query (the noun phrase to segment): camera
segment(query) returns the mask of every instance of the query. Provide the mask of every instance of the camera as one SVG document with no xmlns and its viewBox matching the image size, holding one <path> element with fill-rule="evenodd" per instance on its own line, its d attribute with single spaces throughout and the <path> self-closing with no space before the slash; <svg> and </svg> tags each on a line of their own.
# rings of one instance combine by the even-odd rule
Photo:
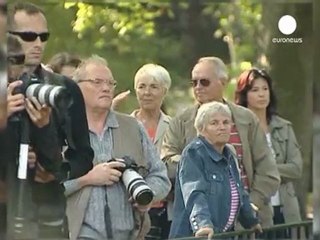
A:
<svg viewBox="0 0 320 240">
<path fill-rule="evenodd" d="M 61 86 L 53 85 L 45 83 L 41 83 L 38 78 L 33 75 L 29 75 L 25 73 L 21 75 L 20 79 L 24 83 L 15 89 L 14 94 L 20 93 L 24 94 L 28 98 L 34 97 L 38 100 L 40 104 L 45 104 L 48 106 L 53 107 L 59 109 L 64 109 L 69 107 L 72 103 L 72 99 L 66 88 Z"/>
<path fill-rule="evenodd" d="M 125 164 L 125 168 L 118 168 L 118 170 L 122 172 L 122 178 L 121 176 L 122 181 L 126 188 L 129 194 L 133 199 L 136 202 L 140 205 L 146 205 L 150 203 L 153 199 L 153 195 L 154 196 L 152 191 L 143 178 L 138 172 L 139 168 L 131 157 L 125 156 L 124 156 L 122 162 L 122 159 L 118 160 L 119 159 L 112 159 L 109 161 L 114 161 L 121 162 Z"/>
</svg>

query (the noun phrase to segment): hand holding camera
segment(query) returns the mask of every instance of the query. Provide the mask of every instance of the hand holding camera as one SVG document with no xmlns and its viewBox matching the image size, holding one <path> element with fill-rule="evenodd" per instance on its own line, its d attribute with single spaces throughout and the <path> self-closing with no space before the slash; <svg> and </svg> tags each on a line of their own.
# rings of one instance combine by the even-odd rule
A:
<svg viewBox="0 0 320 240">
<path fill-rule="evenodd" d="M 114 162 L 101 163 L 94 166 L 92 170 L 88 173 L 88 177 L 90 185 L 100 186 L 105 185 L 111 185 L 119 181 L 122 174 L 122 173 L 117 169 L 125 167 L 125 164 L 121 162 L 114 161 Z"/>
<path fill-rule="evenodd" d="M 33 124 L 39 128 L 41 128 L 49 124 L 50 120 L 50 117 L 52 109 L 45 104 L 41 105 L 38 100 L 34 97 L 29 98 L 26 98 L 26 110 Z"/>
<path fill-rule="evenodd" d="M 8 106 L 7 105 L 8 112 L 7 116 L 9 117 L 15 113 L 19 112 L 25 109 L 26 109 L 27 112 L 33 124 L 39 128 L 41 128 L 49 124 L 51 111 L 51 108 L 44 104 L 41 105 L 38 100 L 34 97 L 26 98 L 25 97 L 22 93 L 18 93 L 14 94 L 15 89 L 20 87 L 24 83 L 23 82 L 19 80 L 11 83 L 8 86 L 7 92 L 8 96 L 7 98 Z"/>
<path fill-rule="evenodd" d="M 19 86 L 22 85 L 22 81 L 18 80 L 13 82 L 12 82 L 8 85 L 7 92 L 7 116 L 8 118 L 12 116 L 14 113 L 19 112 L 25 109 L 25 98 L 23 94 L 22 93 L 14 94 L 13 93 L 14 89 Z"/>
<path fill-rule="evenodd" d="M 150 207 L 147 206 L 152 202 L 154 196 L 152 191 L 144 179 L 139 173 L 140 170 L 147 170 L 138 166 L 132 158 L 128 156 L 124 156 L 123 159 L 112 159 L 108 162 L 119 162 L 124 164 L 124 166 L 117 169 L 122 172 L 121 180 L 125 186 L 130 197 L 129 201 L 133 202 L 133 205 L 142 211 L 146 211 L 144 210 Z"/>
</svg>

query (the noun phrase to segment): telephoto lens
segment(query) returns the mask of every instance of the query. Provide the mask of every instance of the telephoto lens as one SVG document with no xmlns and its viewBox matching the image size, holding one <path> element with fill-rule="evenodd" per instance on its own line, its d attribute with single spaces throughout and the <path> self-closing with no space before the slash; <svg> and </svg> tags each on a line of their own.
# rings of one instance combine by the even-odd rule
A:
<svg viewBox="0 0 320 240">
<path fill-rule="evenodd" d="M 134 201 L 140 205 L 147 205 L 153 200 L 153 196 L 154 196 L 152 191 L 143 178 L 143 177 L 134 170 L 130 168 L 128 168 L 123 172 L 122 176 L 122 180 L 127 190 L 132 197 Z"/>
<path fill-rule="evenodd" d="M 54 107 L 59 109 L 63 108 L 67 108 L 71 105 L 72 101 L 71 102 L 71 97 L 68 93 L 65 87 L 47 84 L 37 83 L 33 83 L 28 86 L 26 90 L 26 97 L 30 98 L 31 97 L 35 97 L 41 104 L 45 104 L 51 107 Z"/>
</svg>

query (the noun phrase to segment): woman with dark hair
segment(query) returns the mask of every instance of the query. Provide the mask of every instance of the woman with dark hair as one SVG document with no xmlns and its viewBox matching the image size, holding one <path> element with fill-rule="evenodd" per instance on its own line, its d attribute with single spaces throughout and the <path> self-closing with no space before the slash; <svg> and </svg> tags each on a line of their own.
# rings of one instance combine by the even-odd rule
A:
<svg viewBox="0 0 320 240">
<path fill-rule="evenodd" d="M 293 185 L 292 181 L 300 178 L 302 173 L 302 167 L 303 163 L 299 146 L 294 133 L 291 122 L 284 119 L 279 116 L 276 111 L 276 99 L 271 78 L 266 71 L 254 68 L 244 72 L 238 77 L 235 98 L 237 104 L 250 109 L 256 114 L 265 133 L 270 148 L 276 161 L 281 178 L 281 184 L 279 189 L 275 195 L 270 199 L 274 210 L 274 224 L 277 224 L 301 221 L 300 212 L 298 202 Z"/>
</svg>

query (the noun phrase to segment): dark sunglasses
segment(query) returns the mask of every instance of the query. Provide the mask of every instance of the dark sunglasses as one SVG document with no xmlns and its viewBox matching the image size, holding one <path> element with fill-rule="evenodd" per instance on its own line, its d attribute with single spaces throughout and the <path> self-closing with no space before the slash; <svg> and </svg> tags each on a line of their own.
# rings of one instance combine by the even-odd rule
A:
<svg viewBox="0 0 320 240">
<path fill-rule="evenodd" d="M 39 36 L 41 41 L 42 42 L 46 42 L 48 39 L 50 35 L 50 33 L 48 32 L 38 33 L 40 34 L 33 32 L 19 32 L 9 31 L 11 34 L 19 36 L 23 41 L 27 42 L 31 42 L 35 41 Z"/>
<path fill-rule="evenodd" d="M 201 79 L 199 80 L 191 80 L 191 83 L 192 87 L 196 87 L 198 84 L 199 82 L 201 86 L 205 87 L 209 86 L 211 82 L 209 81 L 211 80 L 205 79 Z"/>
<path fill-rule="evenodd" d="M 25 54 L 17 54 L 15 55 L 9 55 L 7 58 L 8 63 L 12 64 L 13 65 L 23 65 L 25 60 Z"/>
</svg>

